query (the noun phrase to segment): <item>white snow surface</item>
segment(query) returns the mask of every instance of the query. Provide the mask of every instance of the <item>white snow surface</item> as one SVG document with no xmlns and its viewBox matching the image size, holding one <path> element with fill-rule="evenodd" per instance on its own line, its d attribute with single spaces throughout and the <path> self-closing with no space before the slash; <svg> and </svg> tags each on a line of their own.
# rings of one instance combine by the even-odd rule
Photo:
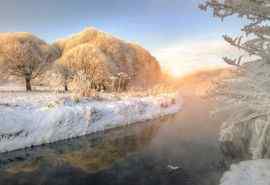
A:
<svg viewBox="0 0 270 185">
<path fill-rule="evenodd" d="M 182 102 L 176 93 L 145 97 L 127 97 L 120 100 L 110 99 L 102 100 L 84 99 L 78 102 L 74 101 L 66 95 L 62 94 L 42 93 L 38 92 L 34 93 L 6 93 L 0 92 L 0 153 L 53 142 L 66 139 L 89 134 L 134 123 L 153 119 L 175 113 L 181 110 Z"/>
<path fill-rule="evenodd" d="M 220 182 L 220 185 L 270 185 L 270 160 L 268 159 L 262 159 L 258 160 L 244 161 L 237 164 L 232 165 L 230 171 L 226 172 L 223 176 Z"/>
</svg>

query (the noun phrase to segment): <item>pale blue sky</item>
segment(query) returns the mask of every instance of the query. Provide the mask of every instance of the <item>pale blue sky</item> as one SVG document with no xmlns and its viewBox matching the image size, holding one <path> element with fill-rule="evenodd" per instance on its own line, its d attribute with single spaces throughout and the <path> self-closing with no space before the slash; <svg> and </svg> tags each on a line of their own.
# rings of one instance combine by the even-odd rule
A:
<svg viewBox="0 0 270 185">
<path fill-rule="evenodd" d="M 87 26 L 92 26 L 129 41 L 136 42 L 153 52 L 159 51 L 165 48 L 171 48 L 178 44 L 190 42 L 194 45 L 193 43 L 199 41 L 217 40 L 221 41 L 221 37 L 225 32 L 230 33 L 238 33 L 241 24 L 237 18 L 231 18 L 224 21 L 223 23 L 219 20 L 213 18 L 210 12 L 203 12 L 198 9 L 198 5 L 201 0 L 1 0 L 0 15 L 0 32 L 13 32 L 22 31 L 31 32 L 45 40 L 51 42 L 57 39 L 80 31 Z M 186 47 L 189 47 L 187 43 Z"/>
<path fill-rule="evenodd" d="M 235 32 L 238 28 L 236 19 L 231 19 L 222 24 L 221 22 L 211 17 L 210 13 L 201 12 L 197 7 L 200 0 L 1 0 L 0 15 L 0 32 L 15 31 L 24 31 L 31 32 L 50 42 L 58 38 L 80 31 L 87 26 L 93 26 L 128 40 L 138 42 L 150 49 L 164 46 L 175 40 L 214 37 L 219 37 L 224 32 Z"/>
</svg>

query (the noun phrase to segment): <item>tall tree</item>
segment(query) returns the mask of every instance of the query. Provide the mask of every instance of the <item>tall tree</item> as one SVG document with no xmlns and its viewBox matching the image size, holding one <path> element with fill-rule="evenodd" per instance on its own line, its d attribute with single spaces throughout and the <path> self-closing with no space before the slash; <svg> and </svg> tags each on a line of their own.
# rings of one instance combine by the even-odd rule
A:
<svg viewBox="0 0 270 185">
<path fill-rule="evenodd" d="M 243 35 L 233 38 L 226 35 L 223 38 L 232 45 L 260 58 L 260 60 L 253 61 L 241 66 L 241 59 L 233 59 L 225 58 L 225 62 L 241 67 L 240 74 L 228 77 L 225 81 L 221 80 L 218 81 L 219 86 L 214 91 L 214 95 L 218 95 L 217 99 L 220 103 L 217 107 L 217 112 L 221 112 L 225 111 L 228 118 L 223 124 L 220 136 L 221 148 L 226 156 L 232 157 L 236 157 L 252 159 L 269 158 L 269 148 L 270 114 L 269 110 L 270 100 L 269 92 L 270 62 L 270 27 L 269 23 L 270 17 L 270 0 L 209 0 L 199 6 L 202 10 L 212 9 L 215 16 L 223 19 L 229 16 L 236 15 L 247 20 L 247 24 L 242 29 Z"/>
<path fill-rule="evenodd" d="M 269 23 L 270 17 L 270 0 L 208 0 L 204 3 L 199 5 L 200 9 L 207 11 L 209 8 L 213 10 L 214 17 L 218 17 L 223 19 L 229 16 L 236 15 L 241 18 L 245 18 L 248 22 L 242 29 L 243 35 L 238 36 L 234 38 L 224 34 L 224 39 L 229 43 L 234 46 L 244 50 L 250 54 L 261 58 L 270 63 L 270 27 Z M 242 58 L 232 60 L 226 57 L 223 59 L 229 64 L 239 66 Z"/>
<path fill-rule="evenodd" d="M 0 35 L 0 55 L 3 60 L 1 67 L 1 71 L 7 75 L 10 75 L 22 78 L 24 78 L 25 82 L 26 90 L 31 91 L 32 89 L 31 84 L 31 80 L 36 78 L 41 75 L 44 71 L 49 62 L 55 59 L 57 55 L 57 50 L 53 49 L 43 41 L 30 34 L 26 33 L 5 33 Z"/>
</svg>

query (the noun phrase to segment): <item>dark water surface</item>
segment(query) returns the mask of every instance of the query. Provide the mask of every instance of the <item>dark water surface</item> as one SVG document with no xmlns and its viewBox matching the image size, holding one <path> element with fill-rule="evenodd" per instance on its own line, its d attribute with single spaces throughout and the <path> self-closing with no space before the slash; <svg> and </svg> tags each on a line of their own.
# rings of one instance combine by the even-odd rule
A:
<svg viewBox="0 0 270 185">
<path fill-rule="evenodd" d="M 93 135 L 56 143 L 51 145 L 33 148 L 0 155 L 0 185 L 217 185 L 220 177 L 225 169 L 224 160 L 219 148 L 218 139 L 219 126 L 221 122 L 217 120 L 213 120 L 209 118 L 209 111 L 211 107 L 211 102 L 194 96 L 185 96 L 185 103 L 183 111 L 175 115 L 152 121 L 145 123 L 137 124 L 123 128 Z"/>
</svg>

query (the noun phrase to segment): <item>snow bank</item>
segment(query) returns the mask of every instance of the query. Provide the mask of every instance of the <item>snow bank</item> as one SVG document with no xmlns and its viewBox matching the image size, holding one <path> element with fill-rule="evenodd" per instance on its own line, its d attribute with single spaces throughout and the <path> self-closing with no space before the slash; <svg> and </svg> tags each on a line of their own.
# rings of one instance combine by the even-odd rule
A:
<svg viewBox="0 0 270 185">
<path fill-rule="evenodd" d="M 34 101 L 31 104 L 31 99 L 25 100 L 20 96 L 16 97 L 13 101 L 6 96 L 4 103 L 0 101 L 0 152 L 5 152 L 41 144 L 46 143 L 51 143 L 57 141 L 84 135 L 129 124 L 148 120 L 175 113 L 181 109 L 181 100 L 176 98 L 176 94 L 170 94 L 151 97 L 145 97 L 141 98 L 137 97 L 132 97 L 121 100 L 109 100 L 103 101 L 85 100 L 76 103 L 67 98 L 62 98 L 62 100 L 49 102 L 45 104 L 46 100 Z"/>
<path fill-rule="evenodd" d="M 220 182 L 220 185 L 269 185 L 270 183 L 270 160 L 262 159 L 261 160 L 245 161 L 240 163 L 236 165 L 232 165 L 230 171 L 226 172 L 223 176 Z"/>
<path fill-rule="evenodd" d="M 224 86 L 218 87 L 218 92 L 221 104 L 218 105 L 219 110 L 229 115 L 221 130 L 220 137 L 221 145 L 223 150 L 226 155 L 235 158 L 245 159 L 246 160 L 253 159 L 270 158 L 270 100 L 270 64 L 263 61 L 254 61 L 246 64 L 240 68 L 240 74 L 233 78 L 225 80 Z"/>
</svg>

